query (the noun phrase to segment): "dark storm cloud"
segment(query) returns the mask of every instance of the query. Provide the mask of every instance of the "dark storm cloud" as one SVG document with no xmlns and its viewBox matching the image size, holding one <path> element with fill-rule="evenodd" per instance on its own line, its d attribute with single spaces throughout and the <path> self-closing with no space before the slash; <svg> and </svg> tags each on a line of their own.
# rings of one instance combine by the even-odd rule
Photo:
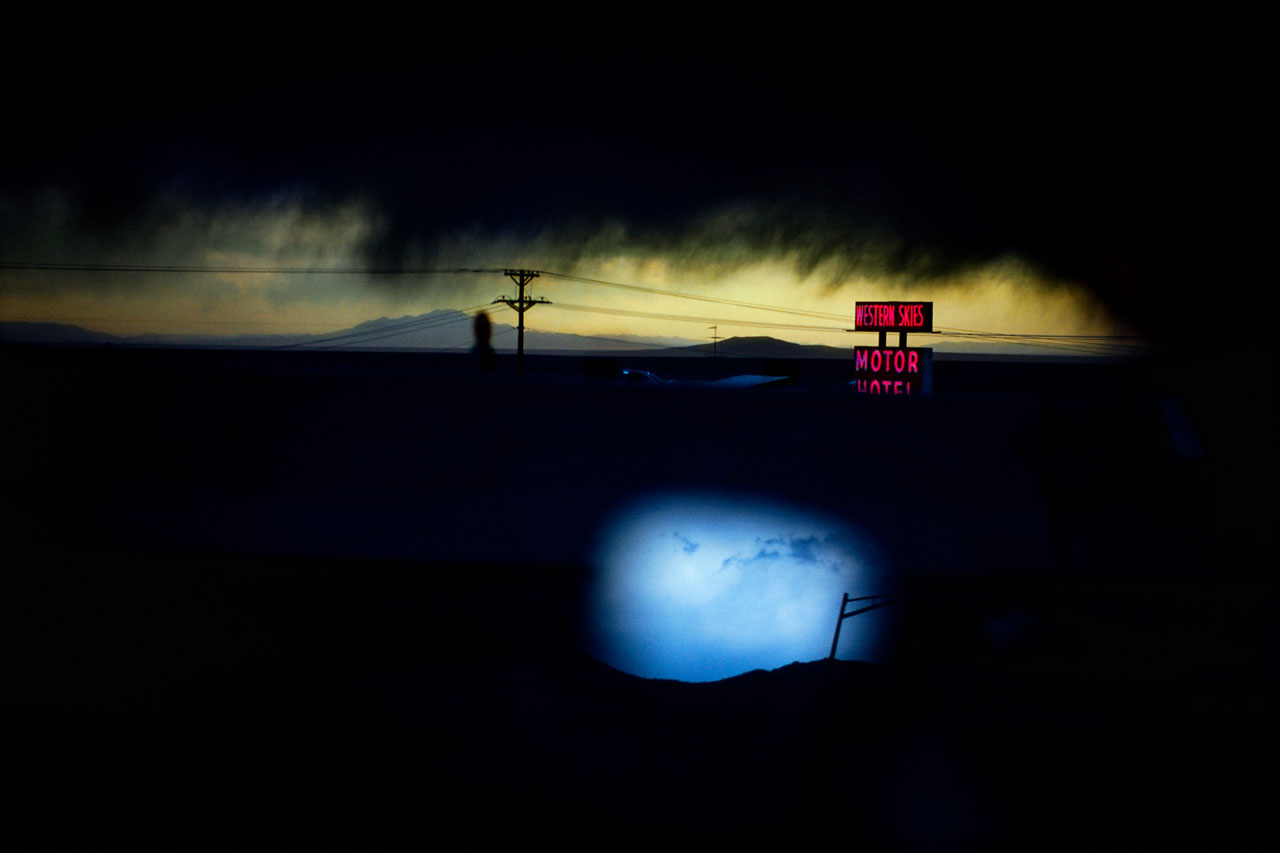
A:
<svg viewBox="0 0 1280 853">
<path fill-rule="evenodd" d="M 7 138 L 15 153 L 4 168 L 6 183 L 28 189 L 56 180 L 78 192 L 87 223 L 132 222 L 156 192 L 172 192 L 208 204 L 236 204 L 284 191 L 317 200 L 373 197 L 389 220 L 365 249 L 370 262 L 396 262 L 411 248 L 447 231 L 472 228 L 530 233 L 550 224 L 563 229 L 619 218 L 638 233 L 657 234 L 709 209 L 794 197 L 878 223 L 895 196 L 938 190 L 937 170 L 918 155 L 919 141 L 895 125 L 901 112 L 884 92 L 895 78 L 850 51 L 817 50 L 802 68 L 793 65 L 807 32 L 773 32 L 748 55 L 737 54 L 730 33 L 707 33 L 660 25 L 591 34 L 607 51 L 537 48 L 530 32 L 515 50 L 437 39 L 403 28 L 356 22 L 350 27 L 231 32 L 221 48 L 207 53 L 177 42 L 113 43 L 89 39 L 64 47 L 59 62 L 42 64 L 42 88 L 18 91 L 19 108 L 34 117 L 26 133 Z M 11 58 L 6 69 L 18 77 L 20 62 Z"/>
<path fill-rule="evenodd" d="M 663 22 L 586 32 L 561 23 L 474 27 L 430 21 L 355 22 L 235 25 L 171 40 L 85 33 L 5 55 L 17 131 L 5 135 L 0 190 L 21 198 L 56 187 L 76 198 L 76 224 L 92 244 L 120 255 L 149 241 L 157 197 L 177 197 L 200 213 L 251 208 L 282 195 L 313 211 L 364 203 L 379 219 L 355 247 L 362 262 L 377 268 L 432 261 L 462 237 L 541 253 L 530 265 L 555 269 L 618 250 L 662 256 L 679 268 L 732 268 L 764 258 L 787 258 L 802 273 L 943 276 L 1012 252 L 1054 277 L 1081 281 L 1138 326 L 1168 333 L 1178 322 L 1170 297 L 1216 277 L 1243 288 L 1275 271 L 1270 239 L 1244 202 L 1275 202 L 1260 88 L 1261 60 L 1244 45 L 1209 63 L 1203 47 L 1215 47 L 1212 26 L 1181 34 L 1202 50 L 1182 52 L 1180 39 L 1118 24 L 986 29 L 972 21 L 930 37 L 916 30 L 784 25 L 746 31 L 696 30 Z"/>
<path fill-rule="evenodd" d="M 261 197 L 251 204 L 208 206 L 171 194 L 158 195 L 126 222 L 107 224 L 91 222 L 78 195 L 67 191 L 48 190 L 21 195 L 0 193 L 0 260 L 40 264 L 61 264 L 244 267 L 349 267 L 354 252 L 380 224 L 377 213 L 359 202 L 314 204 L 292 196 Z M 218 298 L 220 286 L 228 286 L 225 277 L 159 272 L 147 275 L 109 271 L 74 273 L 40 270 L 6 270 L 0 277 L 0 294 L 84 294 L 177 292 L 197 286 L 210 300 Z M 267 295 L 278 303 L 350 297 L 349 284 L 340 277 L 286 276 L 273 280 Z M 237 296 L 234 286 L 221 297 L 234 300 Z"/>
<path fill-rule="evenodd" d="M 548 222 L 534 232 L 519 229 L 454 231 L 434 236 L 430 242 L 412 242 L 398 251 L 389 266 L 406 262 L 446 267 L 469 264 L 520 265 L 563 273 L 581 272 L 595 264 L 624 257 L 663 261 L 676 278 L 691 281 L 713 281 L 762 262 L 779 262 L 792 267 L 800 278 L 814 277 L 838 287 L 854 276 L 922 281 L 955 274 L 992 259 L 994 255 L 959 256 L 930 245 L 912 245 L 892 231 L 866 217 L 850 216 L 799 203 L 738 202 L 700 211 L 659 224 L 645 224 L 615 216 L 601 221 Z M 386 286 L 418 286 L 413 280 L 386 279 Z"/>
</svg>

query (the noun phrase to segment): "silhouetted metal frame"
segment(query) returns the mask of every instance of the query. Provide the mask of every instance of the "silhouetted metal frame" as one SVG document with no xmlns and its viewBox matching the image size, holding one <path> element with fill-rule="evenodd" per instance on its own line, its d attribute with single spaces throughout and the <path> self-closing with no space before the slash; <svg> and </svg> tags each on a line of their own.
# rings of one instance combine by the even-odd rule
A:
<svg viewBox="0 0 1280 853">
<path fill-rule="evenodd" d="M 852 598 L 846 592 L 842 598 L 839 616 L 836 623 L 829 659 L 834 660 L 836 655 L 842 624 L 845 619 L 883 607 L 893 603 L 892 596 L 887 594 L 875 595 Z M 855 610 L 851 612 L 846 612 L 846 608 L 850 602 L 872 601 L 872 604 Z M 878 599 L 887 599 L 882 602 Z"/>
</svg>

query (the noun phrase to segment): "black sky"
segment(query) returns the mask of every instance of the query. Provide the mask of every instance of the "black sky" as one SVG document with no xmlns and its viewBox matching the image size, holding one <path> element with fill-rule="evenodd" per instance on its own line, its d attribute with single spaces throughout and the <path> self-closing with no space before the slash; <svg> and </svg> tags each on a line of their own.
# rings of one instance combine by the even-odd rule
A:
<svg viewBox="0 0 1280 853">
<path fill-rule="evenodd" d="M 31 23 L 22 47 L 2 59 L 9 97 L 0 191 L 20 199 L 49 187 L 74 193 L 85 227 L 110 232 L 134 227 L 159 192 L 211 206 L 287 193 L 313 206 L 369 198 L 387 217 L 387 228 L 365 249 L 371 263 L 395 264 L 416 241 L 464 228 L 526 232 L 620 221 L 657 247 L 675 239 L 698 215 L 734 204 L 757 211 L 769 237 L 802 242 L 843 230 L 891 233 L 903 258 L 925 254 L 936 268 L 1018 252 L 1053 275 L 1083 281 L 1124 318 L 1163 340 L 1179 338 L 1183 296 L 1206 286 L 1249 294 L 1274 275 L 1274 253 L 1263 211 L 1275 202 L 1263 53 L 1247 22 L 932 20 L 848 24 L 816 20 L 692 26 L 673 20 L 603 22 L 398 20 L 266 21 L 238 19 L 159 29 L 121 20 Z"/>
</svg>

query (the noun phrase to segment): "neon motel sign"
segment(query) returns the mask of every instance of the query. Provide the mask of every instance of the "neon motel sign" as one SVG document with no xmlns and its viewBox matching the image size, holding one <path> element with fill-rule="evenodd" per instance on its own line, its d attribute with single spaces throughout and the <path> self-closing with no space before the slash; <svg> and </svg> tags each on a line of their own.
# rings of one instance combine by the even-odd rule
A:
<svg viewBox="0 0 1280 853">
<path fill-rule="evenodd" d="M 855 331 L 896 332 L 915 332 L 932 333 L 933 302 L 892 302 L 855 302 Z"/>
<path fill-rule="evenodd" d="M 895 348 L 885 346 L 873 347 L 855 346 L 854 351 L 855 372 L 852 384 L 857 392 L 874 395 L 909 396 L 930 393 L 932 383 L 932 348 L 906 348 L 906 332 L 932 333 L 933 302 L 855 302 L 855 331 L 880 332 L 882 345 L 888 332 L 898 332 L 903 345 Z"/>
<path fill-rule="evenodd" d="M 932 348 L 886 348 L 856 346 L 854 350 L 855 377 L 852 384 L 859 393 L 908 396 L 929 393 L 931 386 L 931 366 Z"/>
</svg>

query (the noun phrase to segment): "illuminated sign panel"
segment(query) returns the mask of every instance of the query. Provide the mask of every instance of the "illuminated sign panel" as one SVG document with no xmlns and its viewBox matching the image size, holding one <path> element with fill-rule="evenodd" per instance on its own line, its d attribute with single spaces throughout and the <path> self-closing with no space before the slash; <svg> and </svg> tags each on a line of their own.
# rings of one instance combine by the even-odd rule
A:
<svg viewBox="0 0 1280 853">
<path fill-rule="evenodd" d="M 894 396 L 910 396 L 930 393 L 931 388 L 932 348 L 885 348 L 856 346 L 854 350 L 855 375 L 852 384 L 859 393 Z"/>
<path fill-rule="evenodd" d="M 855 302 L 855 331 L 894 332 L 932 332 L 933 302 Z"/>
</svg>

